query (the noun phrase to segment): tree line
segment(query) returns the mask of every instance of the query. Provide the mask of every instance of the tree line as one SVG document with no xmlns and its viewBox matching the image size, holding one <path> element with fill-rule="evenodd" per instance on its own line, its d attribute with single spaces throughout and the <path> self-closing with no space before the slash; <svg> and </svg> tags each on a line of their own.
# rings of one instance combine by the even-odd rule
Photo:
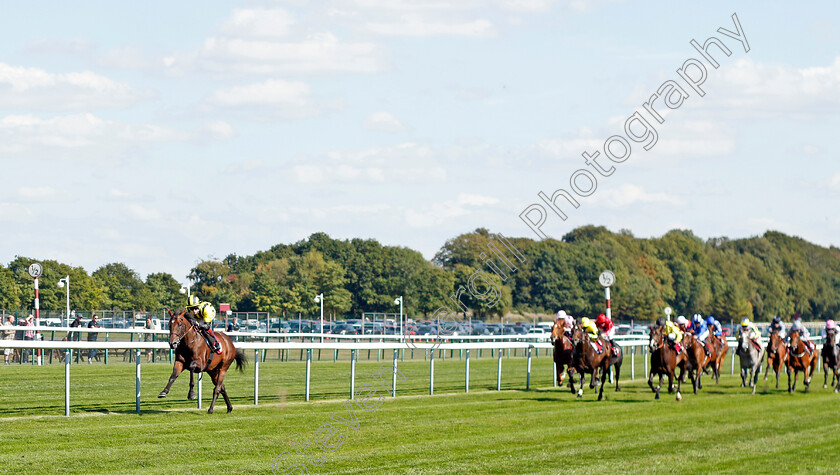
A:
<svg viewBox="0 0 840 475">
<path fill-rule="evenodd" d="M 611 269 L 618 279 L 612 290 L 613 315 L 623 319 L 652 320 L 661 315 L 664 306 L 671 306 L 677 314 L 714 315 L 723 321 L 749 318 L 763 322 L 777 315 L 787 319 L 797 313 L 810 320 L 840 317 L 840 248 L 826 248 L 774 231 L 746 239 L 713 238 L 705 241 L 686 230 L 672 230 L 660 238 L 638 239 L 625 229 L 615 234 L 603 227 L 587 226 L 573 230 L 560 240 L 548 239 L 507 238 L 525 258 L 512 273 L 489 268 L 485 254 L 492 234 L 483 228 L 448 240 L 430 262 L 418 252 L 404 247 L 386 246 L 372 239 L 336 240 L 321 232 L 293 244 L 279 244 L 249 256 L 229 255 L 223 259 L 204 259 L 189 271 L 193 294 L 217 304 L 229 302 L 235 311 L 261 311 L 273 314 L 316 316 L 320 309 L 313 296 L 323 293 L 325 314 L 358 315 L 364 312 L 397 312 L 393 298 L 403 295 L 407 315 L 430 315 L 443 304 L 456 309 L 453 298 L 460 288 L 476 283 L 470 279 L 479 270 L 490 280 L 477 284 L 497 288 L 499 297 L 491 304 L 467 292 L 460 299 L 474 317 L 484 319 L 512 312 L 553 313 L 562 308 L 572 315 L 596 315 L 604 310 L 603 291 L 596 279 L 602 270 Z M 41 308 L 58 310 L 65 308 L 65 291 L 54 285 L 61 277 L 71 276 L 70 307 L 77 310 L 153 310 L 182 307 L 185 301 L 180 282 L 168 273 L 150 273 L 145 280 L 123 262 L 105 264 L 89 275 L 83 268 L 43 259 L 44 272 L 40 292 Z M 0 308 L 10 310 L 31 308 L 33 298 L 32 279 L 26 271 L 30 263 L 39 259 L 18 256 L 7 266 L 0 265 Z"/>
</svg>

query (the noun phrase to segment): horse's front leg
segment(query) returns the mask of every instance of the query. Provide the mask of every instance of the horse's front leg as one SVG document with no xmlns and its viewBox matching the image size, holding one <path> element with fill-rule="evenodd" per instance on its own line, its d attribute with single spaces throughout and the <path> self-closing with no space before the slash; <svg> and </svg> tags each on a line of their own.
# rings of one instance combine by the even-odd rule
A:
<svg viewBox="0 0 840 475">
<path fill-rule="evenodd" d="M 173 366 L 173 370 L 168 382 L 168 383 L 164 389 L 158 396 L 158 398 L 163 398 L 167 397 L 169 390 L 170 392 L 171 387 L 174 382 L 178 377 L 183 370 L 183 362 L 176 360 Z M 192 373 L 191 378 L 192 380 Z"/>
</svg>

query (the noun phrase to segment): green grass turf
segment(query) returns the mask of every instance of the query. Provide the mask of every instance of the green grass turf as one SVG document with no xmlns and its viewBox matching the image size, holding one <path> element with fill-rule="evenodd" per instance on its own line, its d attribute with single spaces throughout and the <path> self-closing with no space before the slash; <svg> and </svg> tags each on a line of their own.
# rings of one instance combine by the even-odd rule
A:
<svg viewBox="0 0 840 475">
<path fill-rule="evenodd" d="M 322 466 L 309 466 L 309 473 L 485 473 L 684 472 L 835 473 L 840 445 L 840 416 L 836 409 L 840 396 L 822 388 L 822 374 L 817 374 L 810 393 L 789 394 L 761 381 L 756 396 L 737 386 L 740 379 L 726 375 L 719 386 L 710 383 L 695 397 L 686 386 L 682 403 L 666 393 L 657 402 L 643 381 L 623 381 L 623 392 L 606 389 L 607 401 L 597 402 L 591 389 L 579 401 L 565 389 L 552 389 L 550 358 L 533 359 L 532 390 L 524 391 L 525 359 L 503 359 L 503 391 L 495 392 L 496 358 L 471 360 L 471 393 L 463 394 L 463 359 L 436 360 L 435 396 L 428 396 L 428 363 L 421 358 L 399 364 L 407 379 L 398 383 L 398 398 L 387 397 L 376 411 L 355 410 L 359 428 L 351 429 L 331 420 L 332 415 L 348 417 L 343 398 L 349 394 L 349 361 L 312 363 L 312 402 L 303 402 L 303 363 L 263 363 L 260 368 L 260 406 L 253 406 L 253 361 L 245 374 L 230 373 L 226 385 L 237 408 L 227 415 L 222 402 L 212 416 L 196 409 L 193 402 L 185 401 L 187 376 L 181 377 L 166 400 L 156 399 L 171 369 L 164 363 L 142 365 L 142 415 L 134 414 L 134 364 L 80 365 L 71 366 L 73 416 L 63 417 L 63 366 L 0 366 L 0 471 L 35 473 L 271 473 L 272 461 L 296 442 L 305 444 L 322 424 L 333 423 L 344 438 L 343 444 L 331 454 L 312 448 L 314 457 L 325 457 Z M 372 383 L 377 361 L 358 363 L 356 384 Z M 282 466 L 304 461 L 297 455 Z M 204 386 L 205 404 L 211 386 Z"/>
</svg>

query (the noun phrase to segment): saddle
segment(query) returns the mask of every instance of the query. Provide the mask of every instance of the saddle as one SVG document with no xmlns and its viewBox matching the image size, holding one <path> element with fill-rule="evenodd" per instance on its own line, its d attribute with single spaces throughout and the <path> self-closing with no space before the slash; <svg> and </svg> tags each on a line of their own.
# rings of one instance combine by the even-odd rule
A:
<svg viewBox="0 0 840 475">
<path fill-rule="evenodd" d="M 612 354 L 617 357 L 619 356 L 621 351 L 620 347 L 613 345 L 612 346 Z"/>
<path fill-rule="evenodd" d="M 597 341 L 590 341 L 590 343 L 597 354 L 598 354 L 602 353 L 603 349 L 603 347 L 600 342 L 601 341 L 595 340 Z"/>
<path fill-rule="evenodd" d="M 756 340 L 750 340 L 750 341 L 755 348 L 759 351 L 762 349 L 759 342 Z"/>
</svg>

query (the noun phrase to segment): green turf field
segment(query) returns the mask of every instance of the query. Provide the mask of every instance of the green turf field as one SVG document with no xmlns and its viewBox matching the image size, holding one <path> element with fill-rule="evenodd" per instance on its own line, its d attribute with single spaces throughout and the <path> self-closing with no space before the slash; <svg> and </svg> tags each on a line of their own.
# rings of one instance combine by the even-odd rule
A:
<svg viewBox="0 0 840 475">
<path fill-rule="evenodd" d="M 349 361 L 314 362 L 312 366 L 312 402 L 303 402 L 304 365 L 298 361 L 263 363 L 260 368 L 260 406 L 253 406 L 253 365 L 244 374 L 230 373 L 226 385 L 236 407 L 232 414 L 225 414 L 223 402 L 212 416 L 185 399 L 187 378 L 182 376 L 166 400 L 156 399 L 171 370 L 166 363 L 143 364 L 142 415 L 134 414 L 134 364 L 72 365 L 72 418 L 63 417 L 63 366 L 0 366 L 0 472 L 169 473 L 270 473 L 276 457 L 312 439 L 319 427 L 330 423 L 339 431 L 321 442 L 341 445 L 329 452 L 310 446 L 310 455 L 319 467 L 297 455 L 278 464 L 278 473 L 295 463 L 307 463 L 309 473 L 469 473 L 670 472 L 835 473 L 840 445 L 840 396 L 822 388 L 822 374 L 809 394 L 789 394 L 761 382 L 756 396 L 737 386 L 740 380 L 726 375 L 720 386 L 708 385 L 696 397 L 686 388 L 682 403 L 666 393 L 658 402 L 642 380 L 623 381 L 624 391 L 615 394 L 610 385 L 607 401 L 597 402 L 591 389 L 578 401 L 565 389 L 552 389 L 550 358 L 542 356 L 533 360 L 532 389 L 524 392 L 525 358 L 504 358 L 503 391 L 496 392 L 496 358 L 472 359 L 470 394 L 464 394 L 463 359 L 436 360 L 435 396 L 428 396 L 428 363 L 421 358 L 399 363 L 407 379 L 398 383 L 398 398 L 385 397 L 378 409 L 367 412 L 354 405 L 355 424 L 344 403 L 349 393 Z M 359 361 L 356 386 L 374 382 L 372 375 L 380 363 Z"/>
</svg>

